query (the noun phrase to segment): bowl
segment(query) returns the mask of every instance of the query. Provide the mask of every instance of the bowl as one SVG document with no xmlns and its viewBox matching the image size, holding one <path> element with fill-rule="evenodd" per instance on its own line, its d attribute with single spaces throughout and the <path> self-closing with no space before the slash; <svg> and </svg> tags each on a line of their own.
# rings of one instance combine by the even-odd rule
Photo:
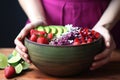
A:
<svg viewBox="0 0 120 80">
<path fill-rule="evenodd" d="M 94 56 L 103 51 L 105 47 L 104 42 L 102 35 L 100 38 L 93 42 L 87 44 L 72 46 L 73 45 L 67 46 L 54 46 L 46 44 L 41 44 L 31 41 L 26 37 L 24 41 L 26 48 L 27 46 L 28 52 L 28 53 L 32 62 L 38 69 L 44 73 L 46 73 L 53 76 L 62 76 L 62 77 L 66 76 L 70 76 L 78 74 L 83 72 L 84 71 L 88 70 L 91 65 L 91 64 L 93 61 Z"/>
</svg>

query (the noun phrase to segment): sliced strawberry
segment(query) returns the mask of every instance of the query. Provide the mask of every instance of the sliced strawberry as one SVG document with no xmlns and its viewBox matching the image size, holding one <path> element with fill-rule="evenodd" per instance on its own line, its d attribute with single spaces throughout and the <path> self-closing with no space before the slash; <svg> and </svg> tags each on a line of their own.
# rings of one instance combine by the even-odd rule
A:
<svg viewBox="0 0 120 80">
<path fill-rule="evenodd" d="M 35 33 L 34 29 L 31 29 L 30 32 L 30 37 L 32 34 L 36 34 Z"/>
<path fill-rule="evenodd" d="M 89 31 L 89 29 L 88 28 L 84 28 L 84 32 L 88 33 Z"/>
<path fill-rule="evenodd" d="M 44 37 L 40 37 L 37 39 L 37 43 L 44 44 L 45 37 L 44 39 Z"/>
<path fill-rule="evenodd" d="M 80 45 L 80 39 L 79 38 L 75 38 L 73 44 L 74 45 Z"/>
<path fill-rule="evenodd" d="M 45 36 L 46 32 L 44 31 L 39 31 L 38 35 L 41 36 Z"/>
<path fill-rule="evenodd" d="M 81 40 L 82 43 L 85 43 L 85 40 L 83 36 L 82 36 L 80 40 Z"/>
<path fill-rule="evenodd" d="M 44 44 L 48 44 L 48 39 L 44 37 L 40 37 L 37 39 L 37 43 Z"/>
<path fill-rule="evenodd" d="M 32 34 L 29 39 L 30 40 L 36 42 L 37 38 L 37 35 L 33 34 Z"/>
<path fill-rule="evenodd" d="M 86 42 L 82 42 L 81 44 L 86 44 Z"/>
<path fill-rule="evenodd" d="M 100 36 L 101 35 L 97 32 L 96 31 L 95 37 L 97 40 Z"/>
<path fill-rule="evenodd" d="M 91 33 L 93 35 L 95 35 L 96 31 L 92 30 Z"/>
<path fill-rule="evenodd" d="M 81 30 L 81 35 L 83 36 L 87 36 L 89 31 L 89 29 L 87 28 L 85 28 Z"/>
<path fill-rule="evenodd" d="M 73 45 L 80 45 L 80 42 L 73 42 Z"/>
<path fill-rule="evenodd" d="M 81 44 L 86 44 L 86 41 L 84 37 L 82 36 L 80 40 L 81 40 Z"/>
<path fill-rule="evenodd" d="M 92 38 L 88 38 L 87 41 L 87 43 L 91 43 L 93 41 Z"/>
<path fill-rule="evenodd" d="M 47 38 L 51 40 L 53 38 L 53 34 L 52 33 L 48 33 Z"/>
<path fill-rule="evenodd" d="M 33 29 L 30 30 L 30 35 L 35 34 L 36 35 L 43 36 L 47 33 L 44 31 L 40 31 Z"/>
<path fill-rule="evenodd" d="M 74 41 L 75 42 L 80 42 L 80 39 L 79 38 L 75 38 Z"/>
</svg>

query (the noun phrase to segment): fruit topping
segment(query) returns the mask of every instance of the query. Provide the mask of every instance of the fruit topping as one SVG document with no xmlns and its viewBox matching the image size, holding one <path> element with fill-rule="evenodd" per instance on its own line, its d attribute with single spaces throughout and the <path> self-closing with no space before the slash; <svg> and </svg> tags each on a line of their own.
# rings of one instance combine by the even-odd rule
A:
<svg viewBox="0 0 120 80">
<path fill-rule="evenodd" d="M 65 27 L 63 26 L 55 26 L 51 25 L 53 26 L 39 26 L 35 29 L 31 29 L 30 31 L 30 35 L 29 40 L 36 42 L 40 44 L 47 44 L 56 46 L 67 45 L 77 45 L 90 43 L 97 40 L 100 36 L 101 35 L 97 32 L 93 30 L 87 28 L 75 27 L 71 26 L 73 25 L 66 25 Z"/>
</svg>

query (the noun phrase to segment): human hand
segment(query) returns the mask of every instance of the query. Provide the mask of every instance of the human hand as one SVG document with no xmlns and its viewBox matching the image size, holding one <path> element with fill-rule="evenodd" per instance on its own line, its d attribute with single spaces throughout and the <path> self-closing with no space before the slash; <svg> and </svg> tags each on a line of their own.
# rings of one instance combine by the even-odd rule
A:
<svg viewBox="0 0 120 80">
<path fill-rule="evenodd" d="M 91 67 L 90 66 L 90 70 L 93 70 L 98 68 L 102 66 L 110 61 L 110 56 L 112 52 L 115 48 L 116 46 L 114 41 L 108 30 L 103 26 L 96 26 L 92 29 L 100 33 L 103 37 L 105 42 L 105 46 L 106 46 L 105 50 L 94 57 L 94 61 Z"/>
<path fill-rule="evenodd" d="M 24 46 L 23 41 L 25 37 L 26 37 L 30 30 L 31 29 L 36 27 L 37 26 L 42 25 L 46 25 L 48 24 L 44 21 L 38 20 L 34 22 L 31 22 L 25 25 L 25 26 L 18 35 L 15 39 L 14 42 L 16 46 L 15 49 L 19 52 L 21 56 L 26 62 L 31 63 L 31 61 L 27 53 L 27 48 Z"/>
</svg>

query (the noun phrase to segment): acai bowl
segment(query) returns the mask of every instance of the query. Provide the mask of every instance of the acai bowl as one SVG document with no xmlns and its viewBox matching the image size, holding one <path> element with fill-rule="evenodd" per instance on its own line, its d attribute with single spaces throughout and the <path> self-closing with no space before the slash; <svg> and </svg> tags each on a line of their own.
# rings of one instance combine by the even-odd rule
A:
<svg viewBox="0 0 120 80">
<path fill-rule="evenodd" d="M 61 26 L 57 26 L 51 25 L 53 26 L 40 26 L 30 31 L 30 34 L 25 38 L 24 43 L 28 50 L 28 53 L 33 64 L 41 71 L 47 74 L 55 76 L 69 76 L 78 74 L 89 69 L 90 66 L 93 61 L 94 56 L 98 54 L 103 51 L 105 47 L 103 37 L 97 32 L 90 29 L 86 28 L 73 27 L 72 25 Z M 37 34 L 37 38 L 35 38 L 31 35 L 33 35 L 34 32 L 34 36 Z M 37 33 L 38 30 L 39 31 L 42 33 Z M 61 29 L 63 30 L 60 30 Z"/>
</svg>

